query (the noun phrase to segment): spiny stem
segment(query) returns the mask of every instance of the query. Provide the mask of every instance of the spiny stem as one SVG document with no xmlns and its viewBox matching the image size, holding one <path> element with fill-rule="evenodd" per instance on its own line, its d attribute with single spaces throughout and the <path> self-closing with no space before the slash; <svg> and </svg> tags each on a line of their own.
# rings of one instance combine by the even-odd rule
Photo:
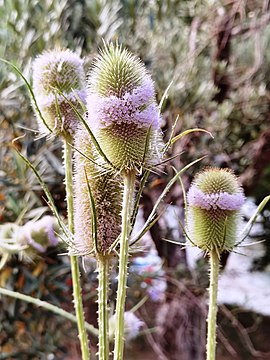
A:
<svg viewBox="0 0 270 360">
<path fill-rule="evenodd" d="M 120 250 L 118 284 L 116 307 L 116 326 L 115 337 L 114 360 L 123 360 L 124 344 L 124 319 L 125 305 L 126 291 L 127 275 L 128 253 L 129 247 L 130 221 L 132 212 L 132 208 L 135 185 L 135 174 L 131 172 L 124 175 L 124 192 L 123 196 L 122 219 L 122 229 L 120 241 Z"/>
<path fill-rule="evenodd" d="M 34 298 L 34 297 L 17 292 L 2 288 L 0 288 L 0 294 L 14 298 L 26 302 L 31 303 L 46 310 L 48 310 L 73 322 L 77 324 L 77 317 L 72 314 L 55 305 L 49 303 L 38 298 Z M 98 336 L 98 330 L 92 325 L 88 323 L 85 324 L 87 330 L 95 336 Z"/>
<path fill-rule="evenodd" d="M 99 255 L 98 260 L 98 268 L 99 274 L 98 276 L 99 280 L 98 303 L 99 325 L 99 360 L 109 360 L 109 328 L 108 305 L 108 293 L 109 271 L 109 257 Z"/>
<path fill-rule="evenodd" d="M 77 323 L 82 355 L 82 360 L 90 360 L 90 355 L 88 342 L 88 338 L 85 327 L 85 321 L 84 317 L 82 297 L 81 293 L 80 276 L 78 260 L 76 256 L 70 256 L 71 265 L 71 269 L 73 289 L 73 296 L 75 311 L 77 319 Z M 64 141 L 64 152 L 65 174 L 66 192 L 67 200 L 68 222 L 69 229 L 72 234 L 74 233 L 74 225 L 73 202 L 73 195 L 72 172 L 72 147 L 70 144 L 71 139 L 66 138 Z"/>
<path fill-rule="evenodd" d="M 215 360 L 216 356 L 216 332 L 217 312 L 218 308 L 217 305 L 218 283 L 219 269 L 220 263 L 218 254 L 215 249 L 210 252 L 210 276 L 209 299 L 209 305 L 208 316 L 207 323 L 208 321 L 207 341 L 206 350 L 207 356 L 207 360 Z"/>
</svg>

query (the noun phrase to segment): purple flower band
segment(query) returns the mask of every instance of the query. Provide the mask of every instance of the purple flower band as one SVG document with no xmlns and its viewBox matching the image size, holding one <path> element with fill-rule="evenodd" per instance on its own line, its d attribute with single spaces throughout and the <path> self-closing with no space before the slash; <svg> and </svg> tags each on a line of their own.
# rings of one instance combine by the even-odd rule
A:
<svg viewBox="0 0 270 360">
<path fill-rule="evenodd" d="M 230 194 L 226 192 L 222 192 L 209 194 L 206 194 L 202 191 L 195 185 L 192 185 L 187 195 L 188 205 L 195 206 L 205 210 L 216 209 L 218 208 L 224 210 L 228 210 L 232 211 L 235 210 L 239 210 L 244 203 L 245 197 L 243 193 L 239 192 L 234 194 Z"/>
<path fill-rule="evenodd" d="M 157 129 L 159 127 L 160 119 L 159 111 L 154 99 L 154 90 L 153 83 L 149 76 L 144 79 L 144 80 L 142 85 L 134 89 L 130 92 L 125 93 L 123 97 L 119 98 L 113 95 L 106 97 L 102 97 L 92 93 L 88 97 L 87 101 L 89 117 L 92 127 L 106 127 L 112 124 L 121 124 L 126 123 L 131 124 L 135 124 L 139 127 L 148 127 L 151 125 L 153 129 Z"/>
<path fill-rule="evenodd" d="M 41 108 L 41 110 L 46 109 L 52 106 L 52 105 L 56 105 L 56 97 L 59 106 L 62 103 L 66 103 L 68 106 L 68 101 L 72 103 L 73 104 L 77 104 L 79 100 L 80 101 L 84 104 L 86 103 L 86 90 L 82 89 L 83 90 L 75 90 L 74 89 L 72 93 L 63 93 L 64 96 L 63 96 L 59 94 L 52 94 L 52 93 L 45 96 L 43 95 L 39 96 L 38 94 L 36 97 L 38 104 Z"/>
</svg>

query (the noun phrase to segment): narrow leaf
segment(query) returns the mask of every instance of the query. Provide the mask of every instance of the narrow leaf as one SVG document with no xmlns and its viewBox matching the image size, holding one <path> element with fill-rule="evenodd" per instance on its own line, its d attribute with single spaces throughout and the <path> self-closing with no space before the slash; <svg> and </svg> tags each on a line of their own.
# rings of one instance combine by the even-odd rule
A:
<svg viewBox="0 0 270 360">
<path fill-rule="evenodd" d="M 176 174 L 169 182 L 159 197 L 152 210 L 152 211 L 149 216 L 143 227 L 139 232 L 137 235 L 135 235 L 131 241 L 131 244 L 133 244 L 141 238 L 142 234 L 144 234 L 146 229 L 152 221 L 156 214 L 157 209 L 160 204 L 170 189 L 178 178 L 180 174 L 181 174 L 187 170 L 192 166 L 206 157 L 207 156 L 203 156 L 187 165 Z"/>
<path fill-rule="evenodd" d="M 240 245 L 247 237 L 249 234 L 259 214 L 264 208 L 270 199 L 270 195 L 269 195 L 265 197 L 258 206 L 256 210 L 244 228 L 241 233 L 242 239 L 237 243 L 234 245 L 236 246 Z"/>
<path fill-rule="evenodd" d="M 178 114 L 172 127 L 171 132 L 169 139 L 162 150 L 163 154 L 164 152 L 165 154 L 171 145 L 171 143 L 175 130 L 177 124 L 179 119 L 179 114 Z"/>
<path fill-rule="evenodd" d="M 163 103 L 167 97 L 168 95 L 169 90 L 172 84 L 173 84 L 173 79 L 169 84 L 164 93 L 161 99 L 158 107 L 160 111 L 161 111 L 163 104 Z"/>
<path fill-rule="evenodd" d="M 14 148 L 16 152 L 29 168 L 31 168 L 35 175 L 40 185 L 45 193 L 48 200 L 48 204 L 49 204 L 52 210 L 52 211 L 56 218 L 60 227 L 68 238 L 68 234 L 58 212 L 56 207 L 52 196 L 47 186 L 43 180 L 42 179 L 39 173 L 33 164 L 16 148 L 15 143 L 18 139 L 22 138 L 23 136 L 19 137 L 18 137 L 12 141 Z"/>
<path fill-rule="evenodd" d="M 151 134 L 152 126 L 150 126 L 147 131 L 145 143 L 144 150 L 143 158 L 142 162 L 144 165 L 146 158 L 146 156 L 148 152 L 149 147 L 150 139 Z"/>
<path fill-rule="evenodd" d="M 185 136 L 191 133 L 196 132 L 201 132 L 206 133 L 212 137 L 210 138 L 214 138 L 212 134 L 208 131 L 204 129 L 198 128 L 192 128 L 194 129 L 189 129 L 185 131 L 174 137 L 171 141 L 170 145 L 174 144 L 176 141 Z"/>
<path fill-rule="evenodd" d="M 83 124 L 87 130 L 89 134 L 96 149 L 100 155 L 105 161 L 107 163 L 113 168 L 115 168 L 111 162 L 109 160 L 105 154 L 102 150 L 98 142 L 90 128 L 84 118 L 76 108 L 64 94 L 63 92 L 62 92 L 58 89 L 54 88 L 54 90 L 58 92 L 68 103 L 71 107 L 77 116 Z"/>
<path fill-rule="evenodd" d="M 131 226 L 131 229 L 133 229 L 138 212 L 139 208 L 139 204 L 142 193 L 146 182 L 147 181 L 150 174 L 150 171 L 148 170 L 146 171 L 145 171 L 142 178 L 140 182 L 140 186 L 136 195 L 135 203 L 134 206 L 133 211 L 130 222 Z"/>
<path fill-rule="evenodd" d="M 32 99 L 34 103 L 35 108 L 37 112 L 43 123 L 49 131 L 49 132 L 53 132 L 52 131 L 46 122 L 38 106 L 34 93 L 30 84 L 28 81 L 19 69 L 12 63 L 2 58 L 0 58 L 0 62 L 1 61 L 7 64 L 13 68 L 19 75 L 23 80 L 26 85 Z"/>
<path fill-rule="evenodd" d="M 84 167 L 85 176 L 87 184 L 89 200 L 90 204 L 91 212 L 91 217 L 92 233 L 92 237 L 96 253 L 98 253 L 98 247 L 97 228 L 97 218 L 95 202 L 93 197 L 89 182 L 85 168 Z"/>
</svg>

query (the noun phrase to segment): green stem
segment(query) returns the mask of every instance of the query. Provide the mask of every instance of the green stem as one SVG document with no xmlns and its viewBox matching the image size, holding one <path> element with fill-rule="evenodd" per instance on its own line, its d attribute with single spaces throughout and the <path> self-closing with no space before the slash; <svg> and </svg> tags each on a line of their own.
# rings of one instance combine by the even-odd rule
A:
<svg viewBox="0 0 270 360">
<path fill-rule="evenodd" d="M 80 278 L 80 274 L 78 260 L 76 256 L 70 256 L 73 291 L 73 296 L 75 311 L 77 319 L 77 323 L 82 355 L 82 360 L 90 360 L 90 355 L 88 342 L 88 338 L 85 327 L 85 322 L 83 308 L 83 304 L 81 292 Z M 68 223 L 69 229 L 72 234 L 74 233 L 74 226 L 73 203 L 73 193 L 72 170 L 72 147 L 69 143 L 70 139 L 66 138 L 64 141 L 64 152 L 65 174 L 66 193 L 67 201 Z"/>
<path fill-rule="evenodd" d="M 122 230 L 120 240 L 120 250 L 118 284 L 116 307 L 116 326 L 115 337 L 114 360 L 123 360 L 124 344 L 124 319 L 125 305 L 126 291 L 127 275 L 128 253 L 129 248 L 130 220 L 132 212 L 132 208 L 135 184 L 135 173 L 129 173 L 124 175 L 124 192 L 123 196 L 122 219 Z"/>
<path fill-rule="evenodd" d="M 52 312 L 65 318 L 77 324 L 77 320 L 76 316 L 70 313 L 55 305 L 51 304 L 47 302 L 34 297 L 17 292 L 2 288 L 0 288 L 0 294 L 14 298 L 26 302 L 31 303 L 39 307 L 41 307 Z M 84 323 L 87 330 L 95 336 L 98 336 L 98 330 L 92 325 L 88 323 Z"/>
<path fill-rule="evenodd" d="M 99 316 L 99 360 L 109 360 L 109 328 L 108 305 L 108 292 L 109 270 L 109 258 L 105 256 L 98 256 L 99 280 L 98 312 Z"/>
<path fill-rule="evenodd" d="M 208 322 L 207 341 L 206 350 L 207 356 L 207 360 L 215 360 L 216 356 L 216 333 L 217 311 L 218 310 L 217 303 L 218 285 L 219 267 L 220 265 L 218 253 L 213 249 L 210 253 L 210 276 L 209 299 L 209 306 L 207 324 Z"/>
</svg>

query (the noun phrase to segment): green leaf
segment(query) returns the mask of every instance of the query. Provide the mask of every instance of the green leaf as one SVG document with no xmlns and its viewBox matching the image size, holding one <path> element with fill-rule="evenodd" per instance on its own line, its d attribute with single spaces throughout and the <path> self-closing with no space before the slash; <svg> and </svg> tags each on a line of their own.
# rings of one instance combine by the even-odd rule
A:
<svg viewBox="0 0 270 360">
<path fill-rule="evenodd" d="M 140 182 L 140 186 L 136 195 L 135 203 L 134 206 L 133 211 L 130 222 L 131 226 L 131 229 L 133 229 L 138 212 L 139 208 L 139 204 L 140 200 L 145 184 L 147 181 L 150 174 L 150 170 L 146 170 L 144 173 L 142 178 Z"/>
<path fill-rule="evenodd" d="M 168 95 L 169 90 L 172 84 L 173 84 L 173 79 L 169 84 L 164 93 L 160 101 L 159 106 L 158 106 L 160 111 L 161 111 L 163 104 L 163 103 L 167 97 Z"/>
<path fill-rule="evenodd" d="M 178 140 L 183 137 L 191 133 L 196 132 L 201 132 L 206 133 L 212 137 L 210 138 L 214 138 L 212 134 L 208 131 L 204 129 L 198 128 L 191 128 L 193 129 L 189 129 L 176 136 L 172 139 L 171 140 L 170 144 L 169 146 L 173 144 Z"/>
<path fill-rule="evenodd" d="M 30 84 L 22 73 L 15 65 L 8 61 L 2 58 L 0 58 L 0 62 L 1 61 L 7 64 L 13 68 L 19 75 L 22 78 L 26 85 L 32 99 L 34 103 L 35 108 L 37 112 L 43 123 L 49 131 L 50 132 L 52 132 L 45 120 L 37 104 L 37 102 L 34 93 Z"/>
<path fill-rule="evenodd" d="M 92 237 L 96 253 L 98 253 L 99 252 L 98 247 L 97 227 L 97 216 L 95 202 L 92 193 L 87 175 L 85 168 L 84 169 L 87 186 L 89 199 L 91 211 L 91 217 L 92 233 Z"/>
<path fill-rule="evenodd" d="M 236 246 L 240 245 L 247 237 L 249 234 L 259 214 L 264 208 L 270 199 L 270 195 L 269 195 L 265 197 L 258 206 L 256 210 L 244 228 L 241 233 L 242 239 L 237 243 L 234 245 Z"/>
<path fill-rule="evenodd" d="M 24 137 L 22 136 L 17 138 L 12 141 L 14 148 L 16 152 L 29 168 L 31 168 L 37 178 L 37 179 L 43 190 L 48 200 L 48 204 L 52 210 L 52 211 L 56 218 L 60 227 L 66 236 L 69 237 L 69 235 L 66 229 L 64 224 L 61 219 L 57 209 L 54 202 L 53 198 L 47 186 L 43 180 L 42 179 L 39 173 L 33 164 L 20 152 L 18 150 L 14 144 L 18 139 Z"/>
<path fill-rule="evenodd" d="M 111 163 L 105 154 L 102 150 L 98 142 L 90 128 L 84 118 L 76 108 L 69 100 L 59 89 L 55 88 L 52 88 L 56 91 L 64 98 L 71 107 L 77 116 L 78 118 L 83 124 L 87 130 L 96 149 L 100 155 L 105 161 L 107 163 L 111 166 L 110 167 L 114 168 L 113 164 Z"/>
</svg>

